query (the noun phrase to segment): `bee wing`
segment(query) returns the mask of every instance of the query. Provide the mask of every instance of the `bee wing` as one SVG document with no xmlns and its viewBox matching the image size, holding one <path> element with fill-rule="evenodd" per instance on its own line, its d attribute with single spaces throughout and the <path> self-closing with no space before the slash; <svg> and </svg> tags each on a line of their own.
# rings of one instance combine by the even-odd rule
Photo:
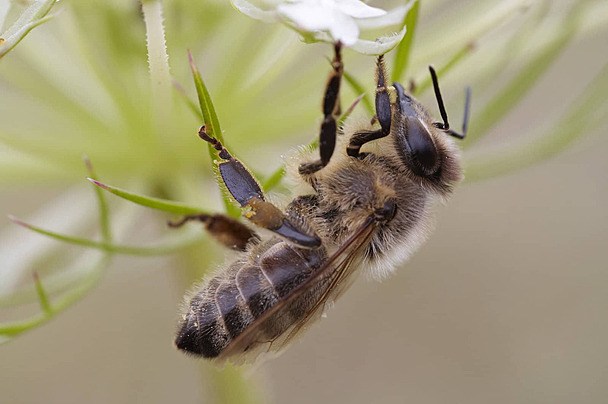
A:
<svg viewBox="0 0 608 404">
<path fill-rule="evenodd" d="M 354 278 L 351 276 L 358 266 L 362 251 L 372 237 L 376 220 L 371 215 L 328 259 L 310 278 L 282 299 L 251 324 L 225 348 L 217 359 L 221 363 L 228 359 L 235 364 L 248 363 L 256 359 L 260 354 L 279 351 L 284 348 L 309 325 L 323 314 L 329 305 L 336 299 L 351 285 Z M 279 334 L 268 338 L 268 331 L 276 324 L 288 324 L 292 323 Z M 297 313 L 297 320 L 293 320 L 293 313 Z"/>
</svg>

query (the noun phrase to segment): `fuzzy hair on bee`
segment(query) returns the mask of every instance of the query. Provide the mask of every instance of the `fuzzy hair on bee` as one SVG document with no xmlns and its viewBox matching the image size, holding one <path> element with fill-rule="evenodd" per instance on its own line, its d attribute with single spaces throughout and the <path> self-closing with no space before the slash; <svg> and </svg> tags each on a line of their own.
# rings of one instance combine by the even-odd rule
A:
<svg viewBox="0 0 608 404">
<path fill-rule="evenodd" d="M 343 67 L 340 44 L 335 44 L 332 68 L 323 99 L 323 120 L 320 127 L 318 159 L 314 158 L 317 151 L 308 149 L 288 159 L 286 169 L 294 182 L 295 198 L 282 210 L 269 201 L 252 173 L 216 139 L 211 137 L 201 128 L 199 136 L 214 147 L 219 156 L 218 171 L 228 192 L 243 209 L 244 216 L 255 225 L 253 229 L 236 220 L 218 215 L 194 215 L 185 217 L 177 226 L 191 220 L 201 220 L 212 236 L 234 250 L 235 254 L 213 274 L 208 277 L 189 295 L 176 338 L 176 346 L 187 353 L 224 362 L 242 363 L 254 361 L 259 355 L 280 351 L 324 313 L 333 302 L 349 287 L 361 271 L 377 278 L 385 278 L 409 257 L 426 239 L 432 226 L 432 214 L 438 202 L 445 202 L 462 176 L 459 150 L 454 140 L 465 136 L 470 96 L 469 90 L 465 102 L 465 116 L 462 134 L 450 129 L 435 71 L 430 69 L 443 123 L 434 121 L 429 112 L 398 83 L 386 84 L 387 75 L 382 56 L 377 59 L 375 97 L 376 115 L 370 119 L 347 119 L 342 128 L 338 128 L 339 96 Z M 260 237 L 254 228 L 268 230 Z"/>
</svg>

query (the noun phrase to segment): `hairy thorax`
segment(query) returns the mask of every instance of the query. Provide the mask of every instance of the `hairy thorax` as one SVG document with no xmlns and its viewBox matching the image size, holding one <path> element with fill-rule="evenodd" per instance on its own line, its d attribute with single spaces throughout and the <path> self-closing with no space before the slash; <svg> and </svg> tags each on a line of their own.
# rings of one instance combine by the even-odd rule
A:
<svg viewBox="0 0 608 404">
<path fill-rule="evenodd" d="M 364 264 L 370 265 L 372 277 L 383 277 L 391 271 L 395 265 L 404 261 L 423 242 L 429 227 L 429 210 L 432 204 L 431 196 L 420 185 L 401 173 L 398 167 L 391 158 L 378 156 L 368 153 L 357 159 L 350 159 L 347 164 L 338 165 L 332 170 L 327 170 L 326 174 L 315 186 L 317 194 L 312 202 L 316 208 L 311 214 L 314 225 L 325 246 L 339 246 L 360 226 L 367 217 L 377 209 L 382 208 L 389 199 L 395 203 L 396 211 L 393 219 L 377 227 L 363 256 Z"/>
</svg>

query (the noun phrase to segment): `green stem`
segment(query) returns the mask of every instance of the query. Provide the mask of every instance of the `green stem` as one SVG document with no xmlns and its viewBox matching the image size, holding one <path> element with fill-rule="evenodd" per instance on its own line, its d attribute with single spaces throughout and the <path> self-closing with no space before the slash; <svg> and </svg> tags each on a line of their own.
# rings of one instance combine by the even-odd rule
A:
<svg viewBox="0 0 608 404">
<path fill-rule="evenodd" d="M 49 301 L 47 293 L 45 291 L 37 273 L 34 271 L 34 278 L 36 290 L 43 313 L 49 316 L 53 314 L 53 310 Z"/>
<path fill-rule="evenodd" d="M 37 1 L 33 1 L 31 4 L 7 30 L 6 32 L 2 33 L 0 43 L 0 58 L 1 58 L 12 49 L 34 28 L 50 19 L 50 16 L 46 16 L 57 0 L 39 0 Z M 0 24 L 4 21 L 0 21 Z"/>
<path fill-rule="evenodd" d="M 78 285 L 72 289 L 53 303 L 46 298 L 41 299 L 41 303 L 44 311 L 28 319 L 7 323 L 0 323 L 0 344 L 8 342 L 20 334 L 38 326 L 48 321 L 86 295 L 98 283 L 104 268 L 108 265 L 110 257 L 108 254 L 104 254 L 89 270 L 88 276 Z M 40 289 L 38 289 L 38 294 L 40 298 Z"/>
<path fill-rule="evenodd" d="M 158 0 L 144 0 L 142 3 L 142 11 L 146 28 L 149 69 L 153 88 L 165 95 L 169 95 L 171 87 L 171 80 L 168 57 L 166 50 L 165 34 L 164 30 L 162 12 L 162 3 Z"/>
<path fill-rule="evenodd" d="M 120 188 L 111 186 L 89 178 L 90 181 L 99 187 L 122 198 L 130 201 L 134 203 L 154 209 L 178 214 L 183 215 L 187 215 L 200 213 L 204 213 L 203 209 L 191 206 L 178 202 L 140 195 Z"/>
<path fill-rule="evenodd" d="M 204 234 L 189 238 L 181 242 L 170 244 L 160 244 L 155 246 L 139 247 L 113 244 L 105 239 L 101 242 L 88 239 L 66 235 L 43 229 L 21 221 L 11 216 L 8 216 L 12 221 L 30 230 L 63 242 L 84 247 L 92 248 L 104 251 L 110 253 L 114 253 L 128 255 L 151 256 L 171 254 L 197 244 L 204 238 Z"/>
<path fill-rule="evenodd" d="M 262 399 L 262 395 L 254 380 L 245 376 L 245 371 L 241 368 L 229 365 L 226 365 L 223 369 L 219 370 L 215 368 L 209 368 L 206 373 L 211 379 L 213 383 L 213 393 L 215 398 L 215 402 L 219 404 L 259 404 L 268 402 Z"/>
<path fill-rule="evenodd" d="M 102 237 L 105 244 L 111 244 L 112 238 L 109 216 L 109 210 L 107 202 L 102 188 L 98 186 L 93 186 L 97 198 L 99 211 L 99 219 Z M 95 181 L 99 181 L 99 178 L 94 170 L 92 165 L 88 157 L 84 154 L 83 158 L 88 171 L 89 177 Z"/>
<path fill-rule="evenodd" d="M 162 11 L 163 13 L 162 5 L 160 0 L 142 0 L 142 11 L 146 28 L 146 32 L 148 57 L 152 94 L 152 104 L 159 134 L 171 132 L 167 126 L 170 117 L 172 97 L 172 81 L 170 73 L 169 62 L 166 46 L 165 33 L 164 29 Z"/>
</svg>

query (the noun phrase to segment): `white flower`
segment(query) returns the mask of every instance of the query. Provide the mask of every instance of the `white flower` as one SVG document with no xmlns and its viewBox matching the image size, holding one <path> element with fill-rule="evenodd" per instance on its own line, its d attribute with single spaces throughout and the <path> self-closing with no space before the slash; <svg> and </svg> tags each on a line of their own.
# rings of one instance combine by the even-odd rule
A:
<svg viewBox="0 0 608 404">
<path fill-rule="evenodd" d="M 347 46 L 351 46 L 355 44 L 359 36 L 359 28 L 354 19 L 377 17 L 385 15 L 387 11 L 369 6 L 359 0 L 291 0 L 278 6 L 277 11 L 281 17 L 291 21 L 301 30 L 309 32 L 320 31 L 328 31 L 334 41 L 338 41 Z"/>
<path fill-rule="evenodd" d="M 403 23 L 404 17 L 412 5 L 412 1 L 389 12 L 368 5 L 359 0 L 260 0 L 255 5 L 249 0 L 232 0 L 233 5 L 241 12 L 253 18 L 268 22 L 282 22 L 294 29 L 308 42 L 339 42 L 361 53 L 370 54 L 382 54 L 390 50 L 400 42 L 406 31 L 406 26 L 402 26 L 399 33 L 379 38 L 373 41 L 359 39 L 360 29 L 380 28 Z"/>
</svg>

